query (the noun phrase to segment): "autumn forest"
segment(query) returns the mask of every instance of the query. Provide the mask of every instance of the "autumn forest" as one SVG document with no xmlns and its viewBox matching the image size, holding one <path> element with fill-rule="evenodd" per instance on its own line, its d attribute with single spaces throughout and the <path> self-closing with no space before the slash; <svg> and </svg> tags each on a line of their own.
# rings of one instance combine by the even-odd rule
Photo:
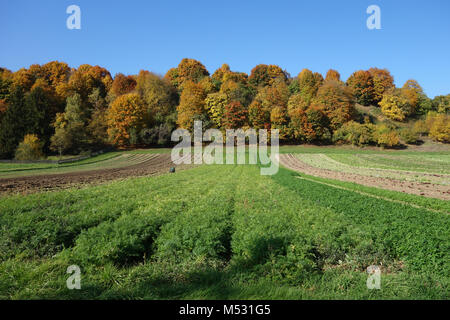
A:
<svg viewBox="0 0 450 320">
<path fill-rule="evenodd" d="M 256 65 L 249 74 L 233 71 L 226 63 L 211 75 L 201 62 L 191 59 L 183 59 L 177 67 L 171 69 L 163 76 L 144 70 L 135 75 L 116 74 L 113 78 L 108 70 L 99 66 L 82 65 L 75 69 L 63 62 L 53 61 L 43 65 L 35 65 L 14 72 L 0 67 L 0 159 L 36 160 L 50 154 L 79 154 L 112 146 L 119 147 L 170 145 L 171 132 L 176 128 L 192 129 L 194 120 L 203 120 L 203 129 L 216 128 L 223 130 L 234 128 L 279 129 L 281 143 L 374 145 L 388 148 L 416 142 L 423 136 L 444 143 L 450 142 L 450 95 L 428 98 L 416 80 L 409 80 L 399 89 L 394 84 L 394 79 L 388 70 L 375 68 L 356 71 L 345 81 L 336 70 L 330 69 L 325 75 L 305 69 L 293 77 L 277 65 Z M 379 114 L 378 118 L 359 112 L 365 106 Z"/>
</svg>

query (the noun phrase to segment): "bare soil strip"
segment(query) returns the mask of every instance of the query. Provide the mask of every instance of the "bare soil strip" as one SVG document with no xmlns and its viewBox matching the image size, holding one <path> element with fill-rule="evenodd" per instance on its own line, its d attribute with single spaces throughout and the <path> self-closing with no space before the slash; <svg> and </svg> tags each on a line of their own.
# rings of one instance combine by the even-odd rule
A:
<svg viewBox="0 0 450 320">
<path fill-rule="evenodd" d="M 175 167 L 179 170 L 186 169 L 194 165 L 176 165 L 172 163 L 170 154 L 159 154 L 150 156 L 147 160 L 139 163 L 124 167 L 99 169 L 86 171 L 81 171 L 66 173 L 31 176 L 12 178 L 0 179 L 0 194 L 8 194 L 13 193 L 26 194 L 46 190 L 62 189 L 91 184 L 98 184 L 113 180 L 131 177 L 160 175 L 169 172 L 170 167 Z"/>
<path fill-rule="evenodd" d="M 365 176 L 357 174 L 339 172 L 330 170 L 313 167 L 303 162 L 291 154 L 280 154 L 280 163 L 287 168 L 310 175 L 325 178 L 345 181 L 372 187 L 376 187 L 389 190 L 419 195 L 432 198 L 436 198 L 446 200 L 450 200 L 450 187 L 442 185 L 411 181 L 404 181 L 387 178 Z"/>
</svg>

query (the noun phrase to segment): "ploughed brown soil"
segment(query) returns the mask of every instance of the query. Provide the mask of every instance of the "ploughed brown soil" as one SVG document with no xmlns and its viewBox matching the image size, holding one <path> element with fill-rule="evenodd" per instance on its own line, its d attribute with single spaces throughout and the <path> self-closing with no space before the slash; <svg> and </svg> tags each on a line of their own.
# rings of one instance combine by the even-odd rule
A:
<svg viewBox="0 0 450 320">
<path fill-rule="evenodd" d="M 349 173 L 345 173 L 324 169 L 313 167 L 303 162 L 291 154 L 280 154 L 280 163 L 287 168 L 313 176 L 351 182 L 367 186 L 413 194 L 419 195 L 432 198 L 436 198 L 446 200 L 450 200 L 450 190 L 449 186 L 411 181 L 404 181 L 387 178 L 373 177 Z"/>
<path fill-rule="evenodd" d="M 187 169 L 193 165 L 176 165 L 172 163 L 170 154 L 158 154 L 157 156 L 143 162 L 125 167 L 104 169 L 56 174 L 40 175 L 21 177 L 0 179 L 0 194 L 6 194 L 13 193 L 26 194 L 40 191 L 49 190 L 61 189 L 92 184 L 98 184 L 113 180 L 131 177 L 150 176 L 166 173 L 168 173 L 171 167 L 176 167 L 177 170 Z"/>
</svg>

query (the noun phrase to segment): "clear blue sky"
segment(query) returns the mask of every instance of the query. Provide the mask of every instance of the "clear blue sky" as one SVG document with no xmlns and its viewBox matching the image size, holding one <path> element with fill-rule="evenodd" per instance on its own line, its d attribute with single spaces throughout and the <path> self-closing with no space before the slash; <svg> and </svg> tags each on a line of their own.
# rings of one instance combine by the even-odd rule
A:
<svg viewBox="0 0 450 320">
<path fill-rule="evenodd" d="M 330 68 L 338 69 L 344 81 L 355 70 L 373 67 L 388 68 L 393 75 L 397 86 L 401 86 L 409 78 L 417 79 L 430 97 L 450 93 L 450 1 L 380 0 L 357 0 L 327 1 L 319 0 L 271 1 L 257 0 L 160 1 L 48 0 L 35 1 L 15 0 L 0 0 L 0 34 L 1 38 L 0 65 L 14 71 L 35 63 L 41 64 L 54 60 L 64 61 L 74 68 L 85 63 L 104 66 L 112 73 L 136 74 L 141 68 L 162 74 L 179 63 L 182 58 L 187 57 L 200 60 L 211 73 L 225 62 L 234 70 L 249 73 L 254 66 L 261 63 L 278 65 L 294 76 L 305 67 L 323 74 Z M 66 8 L 72 4 L 80 5 L 82 13 L 82 30 L 68 30 L 66 26 Z M 368 30 L 366 26 L 366 8 L 374 3 L 381 8 L 381 30 Z"/>
</svg>

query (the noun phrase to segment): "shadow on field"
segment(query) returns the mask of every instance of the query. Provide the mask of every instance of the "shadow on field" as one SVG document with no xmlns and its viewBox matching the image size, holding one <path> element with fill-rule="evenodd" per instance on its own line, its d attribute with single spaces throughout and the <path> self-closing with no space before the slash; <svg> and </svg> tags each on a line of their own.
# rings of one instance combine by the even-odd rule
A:
<svg viewBox="0 0 450 320">
<path fill-rule="evenodd" d="M 106 299 L 118 299 L 137 298 L 162 300 L 167 299 L 196 299 L 223 300 L 240 298 L 245 299 L 257 298 L 262 296 L 266 296 L 262 291 L 270 289 L 268 284 L 264 286 L 259 285 L 251 279 L 256 275 L 251 275 L 251 270 L 245 271 L 235 268 L 228 270 L 204 270 L 187 272 L 182 278 L 172 277 L 162 274 L 156 277 L 152 277 L 148 280 L 141 281 L 135 285 L 132 292 L 126 289 L 114 288 L 104 292 L 100 297 Z"/>
</svg>

